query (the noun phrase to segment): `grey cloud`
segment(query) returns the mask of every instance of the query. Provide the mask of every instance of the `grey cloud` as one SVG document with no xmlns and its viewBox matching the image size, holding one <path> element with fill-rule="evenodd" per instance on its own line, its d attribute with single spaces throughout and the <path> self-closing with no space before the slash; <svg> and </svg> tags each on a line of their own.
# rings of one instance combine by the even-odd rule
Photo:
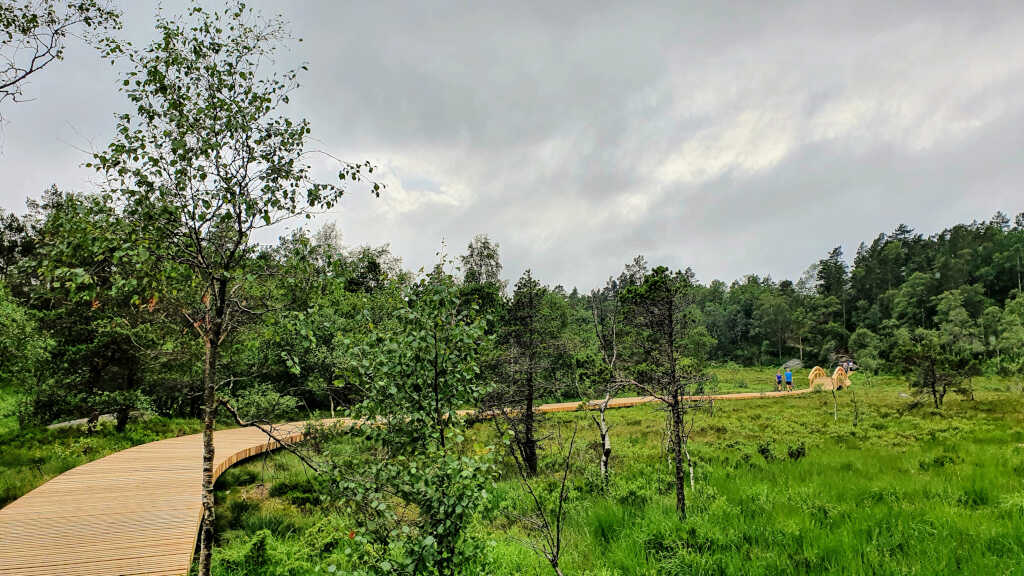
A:
<svg viewBox="0 0 1024 576">
<path fill-rule="evenodd" d="M 506 274 L 513 277 L 529 266 L 543 281 L 585 288 L 602 282 L 638 252 L 671 266 L 693 266 L 701 279 L 732 279 L 749 272 L 792 278 L 838 243 L 852 256 L 857 244 L 904 221 L 927 233 L 957 222 L 1024 210 L 1018 163 L 1024 106 L 1017 97 L 1024 85 L 1024 7 L 1014 3 L 977 4 L 825 2 L 776 6 L 766 2 L 518 3 L 320 2 L 261 4 L 265 11 L 282 10 L 304 41 L 282 55 L 282 61 L 308 61 L 310 69 L 292 111 L 310 118 L 321 146 L 336 156 L 377 161 L 390 188 L 379 201 L 355 190 L 327 219 L 337 220 L 348 243 L 389 243 L 409 267 L 430 266 L 444 237 L 450 253 L 459 253 L 474 234 L 485 231 L 502 245 Z M 83 49 L 39 81 L 40 100 L 17 110 L 4 137 L 2 206 L 15 207 L 50 183 L 85 187 L 90 174 L 74 166 L 85 157 L 65 143 L 104 142 L 120 102 L 109 67 Z M 143 40 L 152 8 L 131 3 L 127 28 Z"/>
</svg>

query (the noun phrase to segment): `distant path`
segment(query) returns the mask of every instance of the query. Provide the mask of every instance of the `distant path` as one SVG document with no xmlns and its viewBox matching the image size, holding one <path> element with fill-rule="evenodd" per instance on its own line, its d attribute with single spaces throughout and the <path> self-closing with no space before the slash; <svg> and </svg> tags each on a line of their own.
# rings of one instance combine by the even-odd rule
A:
<svg viewBox="0 0 1024 576">
<path fill-rule="evenodd" d="M 123 575 L 180 576 L 188 573 L 201 517 L 201 434 L 197 434 L 143 444 L 105 457 L 63 473 L 0 510 L 0 576 L 106 576 Z M 215 468 L 216 477 L 237 461 L 280 447 L 255 427 L 216 431 L 215 436 L 216 457 Z M 709 396 L 715 400 L 774 398 L 809 393 L 810 388 L 787 392 L 744 393 Z M 276 433 L 287 443 L 301 440 L 305 422 L 275 426 Z M 630 407 L 655 401 L 653 397 L 614 398 L 608 405 L 612 408 Z M 542 412 L 563 412 L 579 410 L 581 402 L 546 404 L 537 409 Z"/>
</svg>

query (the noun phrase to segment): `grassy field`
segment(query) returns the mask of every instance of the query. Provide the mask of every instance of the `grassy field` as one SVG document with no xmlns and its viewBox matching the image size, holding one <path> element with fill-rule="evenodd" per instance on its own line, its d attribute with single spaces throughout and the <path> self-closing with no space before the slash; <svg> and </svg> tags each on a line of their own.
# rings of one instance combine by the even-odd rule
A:
<svg viewBox="0 0 1024 576">
<path fill-rule="evenodd" d="M 101 424 L 97 430 L 89 433 L 81 429 L 71 429 L 49 430 L 45 428 L 35 428 L 28 430 L 18 430 L 15 426 L 0 433 L 0 508 L 55 476 L 73 468 L 112 453 L 137 445 L 165 438 L 194 433 L 201 431 L 199 420 L 152 418 L 147 420 L 129 423 L 125 431 L 120 433 L 115 431 L 112 423 Z"/>
<path fill-rule="evenodd" d="M 19 429 L 16 416 L 16 394 L 10 390 L 0 390 L 0 498 L 0 508 L 57 475 L 74 467 L 135 445 L 175 436 L 201 432 L 201 426 L 196 419 L 168 418 L 151 418 L 145 421 L 133 421 L 122 434 L 115 432 L 111 424 L 106 423 L 90 433 L 80 429 L 49 430 L 42 427 Z M 716 370 L 715 389 L 719 391 L 759 391 L 773 389 L 773 372 L 749 368 L 733 367 Z M 805 382 L 807 370 L 795 374 L 798 386 Z"/>
<path fill-rule="evenodd" d="M 0 389 L 0 508 L 55 476 L 77 466 L 132 446 L 170 437 L 199 432 L 201 428 L 199 421 L 190 419 L 150 418 L 145 421 L 131 421 L 124 432 L 116 432 L 112 423 L 103 423 L 92 433 L 80 428 L 68 428 L 53 430 L 42 427 L 19 429 L 15 412 L 17 397 L 13 391 Z"/>
<path fill-rule="evenodd" d="M 591 423 L 580 414 L 550 415 L 543 425 L 549 429 L 579 421 L 579 449 L 574 456 L 562 565 L 565 573 L 591 575 L 836 573 L 847 574 L 1024 574 L 1024 414 L 1024 399 L 1015 380 L 977 379 L 976 401 L 950 398 L 941 412 L 922 407 L 903 413 L 910 402 L 902 382 L 881 376 L 868 383 L 857 375 L 854 388 L 858 411 L 856 427 L 851 391 L 840 392 L 838 422 L 833 419 L 832 395 L 826 392 L 784 399 L 719 402 L 713 415 L 700 416 L 690 449 L 696 460 L 696 488 L 689 492 L 690 516 L 684 523 L 676 520 L 670 470 L 661 447 L 663 414 L 651 406 L 613 411 L 613 480 L 606 495 L 597 476 L 597 442 Z M 219 482 L 217 574 L 229 575 L 334 573 L 358 574 L 358 568 L 347 564 L 345 552 L 353 526 L 344 513 L 319 497 L 312 481 L 291 455 L 278 454 L 243 464 L 227 472 Z M 479 571 L 494 575 L 549 574 L 551 569 L 521 541 L 530 537 L 519 518 L 529 512 L 528 500 L 518 481 L 509 474 L 491 490 L 488 511 L 473 525 L 473 536 L 486 542 L 490 553 Z M 732 386 L 771 386 L 774 370 L 738 369 L 727 375 Z M 535 482 L 542 494 L 557 490 L 556 455 L 550 447 L 542 456 L 542 475 Z M 476 433 L 489 434 L 486 423 Z"/>
<path fill-rule="evenodd" d="M 579 423 L 579 445 L 573 461 L 562 564 L 566 575 L 843 573 L 848 574 L 1024 574 L 1024 400 L 1019 379 L 977 378 L 975 401 L 950 397 L 941 413 L 925 406 L 909 411 L 905 385 L 895 378 L 855 376 L 855 388 L 839 393 L 839 420 L 834 422 L 829 392 L 783 399 L 718 402 L 713 415 L 700 415 L 690 449 L 696 461 L 696 488 L 689 492 L 690 516 L 684 523 L 676 520 L 669 467 L 661 447 L 663 415 L 654 405 L 613 411 L 613 481 L 605 494 L 597 475 L 597 437 L 590 420 L 580 414 L 550 414 L 543 423 L 548 430 Z M 282 453 L 250 461 L 226 472 L 219 482 L 217 572 L 222 575 L 360 573 L 345 560 L 352 522 L 316 491 L 314 481 L 292 456 Z M 0 506 L 65 470 L 132 445 L 200 430 L 196 420 L 156 418 L 132 423 L 123 434 L 104 424 L 98 431 L 29 429 L 18 430 L 5 395 L 0 395 Z M 521 542 L 530 536 L 520 518 L 529 512 L 527 496 L 515 477 L 509 474 L 491 490 L 487 511 L 472 526 L 473 536 L 487 543 L 488 553 L 479 571 L 494 575 L 547 574 L 551 569 Z M 774 369 L 717 368 L 716 385 L 720 392 L 773 390 Z M 557 454 L 546 446 L 536 487 L 547 495 L 557 489 Z M 342 438 L 340 447 L 358 458 L 358 445 Z M 793 377 L 798 388 L 806 385 L 806 369 Z M 856 394 L 858 413 L 855 427 L 852 391 Z M 485 423 L 475 433 L 491 434 Z"/>
</svg>

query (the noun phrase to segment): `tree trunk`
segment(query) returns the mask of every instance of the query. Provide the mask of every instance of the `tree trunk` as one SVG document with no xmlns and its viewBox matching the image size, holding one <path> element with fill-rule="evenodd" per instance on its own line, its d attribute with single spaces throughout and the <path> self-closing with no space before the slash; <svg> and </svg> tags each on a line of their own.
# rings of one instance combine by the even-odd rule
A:
<svg viewBox="0 0 1024 576">
<path fill-rule="evenodd" d="M 673 394 L 671 409 L 671 443 L 675 473 L 676 495 L 676 508 L 681 520 L 686 520 L 686 504 L 685 491 L 686 473 L 683 460 L 682 431 L 683 426 L 682 399 L 678 391 Z"/>
<path fill-rule="evenodd" d="M 838 406 L 836 390 L 836 386 L 834 384 L 831 389 L 831 393 L 833 398 L 834 406 L 834 421 L 837 422 L 838 420 Z"/>
<path fill-rule="evenodd" d="M 88 433 L 95 432 L 98 426 L 100 416 L 102 416 L 98 410 L 94 410 L 90 414 L 87 420 L 86 425 L 86 429 Z"/>
<path fill-rule="evenodd" d="M 213 438 L 214 432 L 216 408 L 216 375 L 219 350 L 218 336 L 214 338 L 212 334 L 206 337 L 204 365 L 204 418 L 203 441 L 202 482 L 202 499 L 203 513 L 200 531 L 200 553 L 199 576 L 210 576 L 214 533 L 214 461 L 215 454 Z"/>
<path fill-rule="evenodd" d="M 537 455 L 537 449 L 535 435 L 534 395 L 535 395 L 533 376 L 532 371 L 528 371 L 526 383 L 526 400 L 523 418 L 523 443 L 522 447 L 523 455 L 528 471 L 531 476 L 536 475 L 538 470 Z"/>
<path fill-rule="evenodd" d="M 116 419 L 115 430 L 123 433 L 129 420 L 131 408 L 130 406 L 120 406 L 116 412 Z"/>
<path fill-rule="evenodd" d="M 606 421 L 605 414 L 607 408 L 608 396 L 606 395 L 605 402 L 600 405 L 599 410 L 599 418 L 598 425 L 600 433 L 602 448 L 600 463 L 600 470 L 603 490 L 607 493 L 609 482 L 609 463 L 612 450 L 609 432 L 609 428 Z"/>
<path fill-rule="evenodd" d="M 682 439 L 683 451 L 686 459 L 689 475 L 689 481 L 691 490 L 695 489 L 694 467 L 693 466 L 692 460 L 688 451 L 688 434 L 683 434 Z"/>
<path fill-rule="evenodd" d="M 857 427 L 859 423 L 859 405 L 857 404 L 855 391 L 853 389 L 849 389 L 850 396 L 854 411 L 853 424 L 854 427 Z"/>
</svg>

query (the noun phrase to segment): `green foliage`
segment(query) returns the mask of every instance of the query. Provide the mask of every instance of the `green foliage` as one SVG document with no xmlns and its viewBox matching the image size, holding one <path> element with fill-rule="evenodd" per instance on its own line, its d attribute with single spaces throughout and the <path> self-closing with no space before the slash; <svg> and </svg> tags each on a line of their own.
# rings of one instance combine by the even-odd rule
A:
<svg viewBox="0 0 1024 576">
<path fill-rule="evenodd" d="M 71 1 L 49 0 L 19 1 L 15 0 L 4 0 L 0 5 L 0 50 L 4 55 L 4 61 L 0 68 L 0 105 L 6 101 L 18 102 L 23 100 L 23 89 L 29 78 L 52 63 L 63 59 L 66 39 L 70 36 L 86 36 L 94 32 L 120 28 L 120 13 L 112 6 L 103 0 L 77 0 Z"/>
<path fill-rule="evenodd" d="M 849 341 L 849 348 L 852 356 L 860 368 L 870 374 L 877 373 L 880 367 L 881 342 L 880 338 L 868 329 L 861 326 L 851 334 Z"/>
<path fill-rule="evenodd" d="M 271 385 L 263 383 L 245 388 L 235 395 L 230 402 L 243 420 L 248 421 L 259 420 L 273 422 L 287 420 L 294 417 L 299 403 L 299 398 L 278 393 Z"/>
<path fill-rule="evenodd" d="M 178 260 L 230 272 L 236 265 L 239 247 L 247 243 L 249 231 L 310 208 L 332 206 L 344 191 L 339 185 L 311 181 L 304 155 L 309 123 L 273 115 L 297 85 L 298 70 L 266 75 L 260 64 L 271 56 L 286 34 L 283 21 L 258 19 L 242 4 L 236 3 L 222 10 L 209 11 L 195 4 L 185 20 L 158 15 L 156 25 L 159 40 L 141 52 L 121 43 L 108 44 L 108 55 L 125 57 L 131 65 L 121 88 L 136 110 L 118 117 L 117 137 L 105 151 L 95 155 L 95 166 L 113 178 L 114 191 L 124 197 L 128 216 L 154 226 L 155 233 L 199 232 L 189 243 L 162 247 L 184 249 Z M 338 180 L 358 182 L 371 166 L 343 164 Z M 202 257 L 193 249 L 207 247 Z M 172 223 L 184 229 L 169 228 Z"/>
<path fill-rule="evenodd" d="M 698 483 L 689 500 L 695 513 L 682 522 L 677 519 L 671 495 L 671 477 L 661 448 L 663 415 L 650 406 L 608 412 L 617 434 L 618 468 L 606 496 L 591 473 L 597 464 L 583 451 L 572 460 L 562 566 L 565 574 L 617 575 L 832 573 L 1013 573 L 1024 550 L 1017 535 L 1024 530 L 1024 496 L 1017 480 L 1024 471 L 1023 399 L 1005 391 L 1006 379 L 980 378 L 976 402 L 949 400 L 941 416 L 925 409 L 897 416 L 905 407 L 900 379 L 882 375 L 874 378 L 869 393 L 858 393 L 862 422 L 854 428 L 848 396 L 840 391 L 840 420 L 832 421 L 831 397 L 822 393 L 780 400 L 719 403 L 713 415 L 701 415 L 692 440 Z M 475 566 L 476 573 L 503 576 L 551 573 L 546 563 L 522 543 L 529 529 L 530 498 L 508 467 L 488 491 L 489 504 L 470 525 L 470 534 L 488 544 L 487 564 Z M 302 529 L 268 539 L 269 559 L 264 573 L 302 562 L 309 570 L 351 575 L 366 573 L 344 550 L 357 545 L 358 531 L 347 510 L 311 509 Z M 361 439 L 341 434 L 331 448 L 361 461 L 372 459 Z M 216 555 L 241 553 L 257 531 L 230 531 Z M 255 502 L 262 514 L 302 515 L 282 495 Z M 772 380 L 774 369 L 721 369 L 723 382 L 742 375 L 755 382 Z M 544 424 L 542 435 L 587 414 L 557 414 Z M 543 470 L 534 483 L 543 491 L 557 486 L 556 472 Z M 494 434 L 485 422 L 467 433 L 483 443 Z M 293 456 L 272 455 L 271 470 L 287 460 L 289 469 L 301 473 Z M 770 443 L 775 459 L 767 463 L 756 451 L 761 442 Z M 268 483 L 293 483 L 292 471 L 269 476 Z M 244 466 L 258 473 L 265 465 L 254 461 Z M 861 386 L 860 375 L 854 374 L 854 386 Z M 246 573 L 223 570 L 224 576 Z"/>
<path fill-rule="evenodd" d="M 31 239 L 11 274 L 21 296 L 34 308 L 40 330 L 52 339 L 49 369 L 45 377 L 26 383 L 25 420 L 46 423 L 59 418 L 117 412 L 122 427 L 130 411 L 151 407 L 160 379 L 173 371 L 171 364 L 153 352 L 177 340 L 173 330 L 159 321 L 155 299 L 141 298 L 138 277 L 148 263 L 138 260 L 131 245 L 137 237 L 129 224 L 116 212 L 107 196 L 66 193 L 51 187 L 40 202 L 30 201 L 26 232 Z"/>
<path fill-rule="evenodd" d="M 337 488 L 336 496 L 352 504 L 359 527 L 354 538 L 358 546 L 351 550 L 357 564 L 364 565 L 369 572 L 383 574 L 451 574 L 472 573 L 473 559 L 480 551 L 465 531 L 484 498 L 493 471 L 492 446 L 478 446 L 467 437 L 465 418 L 457 409 L 474 405 L 486 391 L 477 361 L 482 347 L 488 345 L 484 323 L 460 305 L 459 292 L 452 278 L 439 269 L 410 287 L 405 294 L 407 305 L 398 311 L 397 326 L 391 331 L 377 333 L 365 347 L 356 351 L 362 401 L 351 413 L 368 423 L 351 432 L 362 438 L 373 457 L 365 461 L 335 460 L 332 475 Z"/>
<path fill-rule="evenodd" d="M 32 314 L 11 297 L 4 284 L 0 282 L 0 389 L 18 388 L 24 390 L 37 383 L 45 362 L 48 357 L 51 344 L 45 333 L 40 330 Z M 9 416 L 5 413 L 0 413 L 0 417 Z M 10 411 L 7 406 L 5 412 Z"/>
</svg>

